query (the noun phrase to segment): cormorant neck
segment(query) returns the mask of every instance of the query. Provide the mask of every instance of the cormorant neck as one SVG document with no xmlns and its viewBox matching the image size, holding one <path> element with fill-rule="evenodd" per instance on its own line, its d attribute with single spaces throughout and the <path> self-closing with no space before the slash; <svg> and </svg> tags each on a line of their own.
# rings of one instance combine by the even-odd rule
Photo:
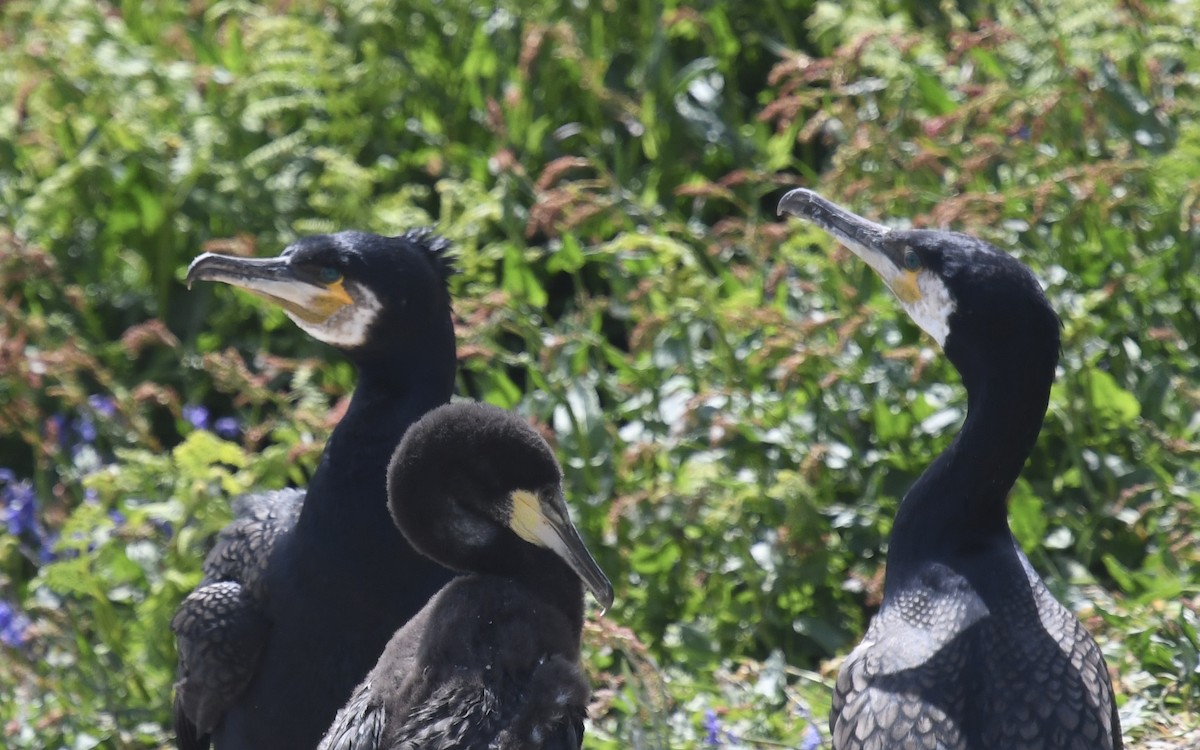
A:
<svg viewBox="0 0 1200 750">
<path fill-rule="evenodd" d="M 299 522 L 300 527 L 323 528 L 318 533 L 328 536 L 331 528 L 347 528 L 359 525 L 364 514 L 390 538 L 397 534 L 386 509 L 386 471 L 389 460 L 408 427 L 429 411 L 449 401 L 453 391 L 456 364 L 452 331 L 445 341 L 424 341 L 422 346 L 405 347 L 387 360 L 368 361 L 358 365 L 359 379 L 346 413 L 331 434 L 310 484 Z"/>
<path fill-rule="evenodd" d="M 1044 418 L 1057 357 L 1057 340 L 1048 367 L 1035 350 L 1005 353 L 993 351 L 987 362 L 956 362 L 968 394 L 968 412 L 962 429 L 951 444 L 916 481 L 898 508 L 889 544 L 884 599 L 900 591 L 925 562 L 939 562 L 952 566 L 987 550 L 1011 548 L 1006 499 L 1034 445 Z"/>
<path fill-rule="evenodd" d="M 387 327 L 402 328 L 401 324 L 382 322 L 376 324 L 377 336 L 389 336 L 389 341 L 373 340 L 351 356 L 359 373 L 358 385 L 348 418 L 356 407 L 363 409 L 367 421 L 371 421 L 371 412 L 379 399 L 402 400 L 439 404 L 447 402 L 453 389 L 457 365 L 453 324 L 448 307 L 437 316 L 437 322 L 423 324 L 419 329 L 392 333 L 382 330 Z"/>
<path fill-rule="evenodd" d="M 504 552 L 495 555 L 487 568 L 487 573 L 508 576 L 520 582 L 547 602 L 562 611 L 572 625 L 574 635 L 578 636 L 582 629 L 584 606 L 583 585 L 576 573 L 557 555 L 550 550 L 525 543 L 516 543 L 505 547 Z"/>
</svg>

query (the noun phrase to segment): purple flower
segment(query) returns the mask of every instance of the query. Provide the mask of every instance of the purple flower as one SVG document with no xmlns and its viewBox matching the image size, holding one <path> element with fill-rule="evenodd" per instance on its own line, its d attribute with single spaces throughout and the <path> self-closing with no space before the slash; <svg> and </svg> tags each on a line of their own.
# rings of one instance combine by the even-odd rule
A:
<svg viewBox="0 0 1200 750">
<path fill-rule="evenodd" d="M 225 439 L 230 440 L 235 439 L 238 435 L 240 431 L 240 425 L 237 418 L 230 416 L 218 418 L 214 424 L 214 432 L 219 436 Z"/>
<path fill-rule="evenodd" d="M 37 509 L 37 498 L 31 484 L 26 480 L 16 481 L 13 471 L 6 469 L 0 469 L 0 515 L 9 533 L 15 537 L 27 537 L 19 546 L 22 553 L 30 560 L 36 559 L 45 562 L 48 557 L 52 560 L 52 540 L 46 533 L 38 518 Z M 38 544 L 36 551 L 26 544 L 31 540 Z"/>
<path fill-rule="evenodd" d="M 94 443 L 97 433 L 94 422 L 90 415 L 83 414 L 76 420 L 74 425 L 76 431 L 83 443 L 90 444 Z"/>
<path fill-rule="evenodd" d="M 185 405 L 182 410 L 184 418 L 196 429 L 207 429 L 209 420 L 209 412 L 207 408 L 201 405 Z"/>
<path fill-rule="evenodd" d="M 171 522 L 163 519 L 151 518 L 150 521 L 151 525 L 156 529 L 167 539 L 173 538 L 173 527 Z"/>
<path fill-rule="evenodd" d="M 126 516 L 120 511 L 116 509 L 111 509 L 108 513 L 109 518 L 115 526 L 121 526 L 125 524 L 126 520 Z"/>
<path fill-rule="evenodd" d="M 47 564 L 53 562 L 58 559 L 58 555 L 54 548 L 59 538 L 59 533 L 56 531 L 50 531 L 42 540 L 42 544 L 38 554 L 38 558 L 39 564 Z"/>
<path fill-rule="evenodd" d="M 55 413 L 48 418 L 48 432 L 51 432 L 57 439 L 60 448 L 64 448 L 67 446 L 68 420 L 64 415 Z"/>
<path fill-rule="evenodd" d="M 798 750 L 816 750 L 823 745 L 820 733 L 815 723 L 811 712 L 807 705 L 798 701 L 794 707 L 795 711 L 807 722 L 801 742 L 799 746 Z"/>
<path fill-rule="evenodd" d="M 3 514 L 9 533 L 16 537 L 30 531 L 38 532 L 36 509 L 36 498 L 31 486 L 27 481 L 15 482 L 8 481 L 0 498 L 3 502 Z"/>
<path fill-rule="evenodd" d="M 106 418 L 112 418 L 116 413 L 116 406 L 115 399 L 110 396 L 97 394 L 93 394 L 88 397 L 88 404 L 96 413 Z"/>
<path fill-rule="evenodd" d="M 704 727 L 706 731 L 706 744 L 718 747 L 722 745 L 721 736 L 722 730 L 720 720 L 715 711 L 711 709 L 705 711 L 704 723 Z"/>
<path fill-rule="evenodd" d="M 11 648 L 21 648 L 28 642 L 27 630 L 31 623 L 29 619 L 7 600 L 0 600 L 0 641 Z"/>
</svg>

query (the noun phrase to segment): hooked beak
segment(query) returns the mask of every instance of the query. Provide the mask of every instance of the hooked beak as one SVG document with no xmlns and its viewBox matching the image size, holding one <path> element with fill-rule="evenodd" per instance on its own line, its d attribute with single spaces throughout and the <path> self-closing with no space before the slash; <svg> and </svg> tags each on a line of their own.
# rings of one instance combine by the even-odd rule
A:
<svg viewBox="0 0 1200 750">
<path fill-rule="evenodd" d="M 565 503 L 559 491 L 548 495 L 519 490 L 511 494 L 512 506 L 509 526 L 525 541 L 551 550 L 564 560 L 578 576 L 605 611 L 613 604 L 614 593 L 612 585 L 586 547 L 577 530 L 569 520 Z"/>
<path fill-rule="evenodd" d="M 286 257 L 266 258 L 247 258 L 204 253 L 193 260 L 188 269 L 185 281 L 189 289 L 194 281 L 219 281 L 244 289 L 261 298 L 280 306 L 292 316 L 307 323 L 320 324 L 341 308 L 353 302 L 341 279 L 327 284 L 314 279 L 307 279 L 298 274 Z"/>
<path fill-rule="evenodd" d="M 810 221 L 837 239 L 872 268 L 902 302 L 911 303 L 920 298 L 921 294 L 915 273 L 904 268 L 898 249 L 885 244 L 884 239 L 890 231 L 888 227 L 871 221 L 827 200 L 811 190 L 798 188 L 788 192 L 780 201 L 777 212 L 790 214 Z"/>
</svg>

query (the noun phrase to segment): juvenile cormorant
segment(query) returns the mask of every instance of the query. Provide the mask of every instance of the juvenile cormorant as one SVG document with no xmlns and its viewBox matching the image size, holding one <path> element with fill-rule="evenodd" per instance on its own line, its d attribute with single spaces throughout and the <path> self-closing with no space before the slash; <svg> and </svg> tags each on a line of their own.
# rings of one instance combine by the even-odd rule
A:
<svg viewBox="0 0 1200 750">
<path fill-rule="evenodd" d="M 880 275 L 913 320 L 937 341 L 961 376 L 967 392 L 968 414 L 956 439 L 917 480 L 898 508 L 888 549 L 883 603 L 862 641 L 846 659 L 836 681 L 831 722 L 834 750 L 878 748 L 1113 750 L 1123 747 L 1112 687 L 1102 653 L 1079 621 L 1052 597 L 1017 544 L 1007 524 L 1006 499 L 1040 431 L 1059 354 L 1059 321 L 1030 271 L 1015 259 L 980 239 L 948 231 L 894 230 L 864 219 L 802 188 L 783 197 L 778 209 L 809 220 L 838 239 Z"/>
<path fill-rule="evenodd" d="M 228 282 L 279 305 L 308 334 L 339 349 L 357 366 L 359 381 L 348 410 L 331 435 L 307 490 L 285 490 L 241 497 L 234 504 L 235 518 L 220 534 L 205 562 L 203 582 L 184 601 L 172 622 L 180 655 L 175 703 L 176 740 L 181 750 L 196 750 L 214 743 L 218 750 L 292 750 L 315 747 L 340 706 L 372 666 L 391 637 L 452 575 L 398 538 L 387 511 L 386 474 L 388 459 L 408 427 L 426 412 L 450 400 L 455 378 L 455 342 L 446 280 L 451 271 L 446 242 L 420 230 L 393 238 L 354 232 L 304 237 L 275 258 L 254 259 L 202 254 L 191 263 L 186 279 Z"/>
<path fill-rule="evenodd" d="M 605 609 L 612 604 L 613 589 L 570 522 L 563 498 L 561 471 L 549 446 L 529 425 L 509 412 L 479 403 L 452 403 L 430 413 L 408 430 L 388 469 L 389 505 L 397 526 L 414 548 L 452 569 L 466 573 L 444 587 L 390 642 L 373 670 L 357 688 L 323 739 L 319 750 L 464 750 L 475 748 L 502 750 L 579 750 L 590 688 L 579 662 L 584 584 Z"/>
</svg>

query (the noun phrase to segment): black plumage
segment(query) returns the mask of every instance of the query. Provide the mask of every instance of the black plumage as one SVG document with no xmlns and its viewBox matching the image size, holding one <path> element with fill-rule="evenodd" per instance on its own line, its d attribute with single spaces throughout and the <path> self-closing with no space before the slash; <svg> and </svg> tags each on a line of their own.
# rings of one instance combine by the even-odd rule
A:
<svg viewBox="0 0 1200 750">
<path fill-rule="evenodd" d="M 1007 524 L 1006 498 L 1035 443 L 1043 421 L 1060 349 L 1059 321 L 1030 271 L 1017 260 L 979 239 L 950 231 L 892 230 L 855 215 L 807 190 L 794 190 L 784 197 L 779 209 L 808 219 L 835 236 L 879 273 L 917 323 L 936 339 L 963 379 L 969 407 L 963 430 L 912 486 L 898 509 L 889 545 L 883 603 L 862 641 L 843 663 L 835 688 L 831 725 L 834 750 L 878 748 L 1113 750 L 1123 747 L 1111 682 L 1100 649 L 1078 620 L 1052 597 L 1015 541 Z"/>
<path fill-rule="evenodd" d="M 428 411 L 450 400 L 456 368 L 454 337 L 446 279 L 450 272 L 446 243 L 423 231 L 392 238 L 348 232 L 301 239 L 277 258 L 252 259 L 203 254 L 189 267 L 188 280 L 217 280 L 238 286 L 282 306 L 291 318 L 311 335 L 338 348 L 358 367 L 359 383 L 345 415 L 332 433 L 307 489 L 261 493 L 235 500 L 235 519 L 220 534 L 205 562 L 203 582 L 182 603 L 172 623 L 180 655 L 175 704 L 176 741 L 182 750 L 195 750 L 213 743 L 221 750 L 314 748 L 339 707 L 375 662 L 393 632 L 419 610 L 452 575 L 398 538 L 387 511 L 386 468 L 392 452 L 408 427 Z"/>
<path fill-rule="evenodd" d="M 570 522 L 563 499 L 559 467 L 549 446 L 522 419 L 495 407 L 473 403 L 454 403 L 431 412 L 408 431 L 389 468 L 389 503 L 397 525 L 413 547 L 450 568 L 466 573 L 443 588 L 417 616 L 395 634 L 374 668 L 338 714 L 319 750 L 463 750 L 470 748 L 576 750 L 581 746 L 586 705 L 591 691 L 578 659 L 585 584 L 605 608 L 611 604 L 613 590 Z"/>
</svg>

